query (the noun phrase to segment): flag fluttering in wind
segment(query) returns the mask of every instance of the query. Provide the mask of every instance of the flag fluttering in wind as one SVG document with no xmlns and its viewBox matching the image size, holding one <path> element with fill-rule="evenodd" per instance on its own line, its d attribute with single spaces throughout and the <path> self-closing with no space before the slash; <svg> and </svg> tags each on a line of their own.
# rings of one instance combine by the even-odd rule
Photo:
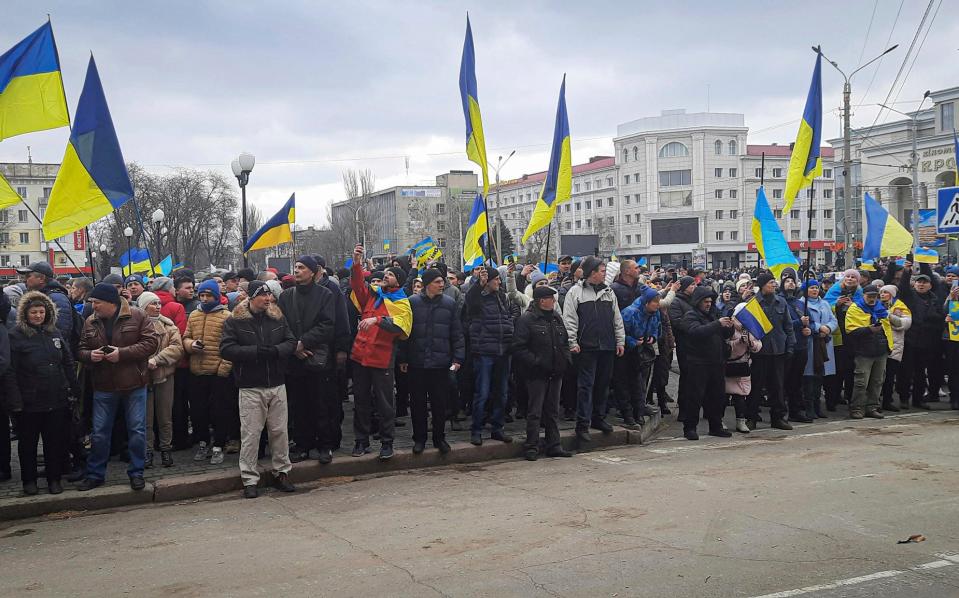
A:
<svg viewBox="0 0 959 598">
<path fill-rule="evenodd" d="M 734 312 L 734 316 L 750 334 L 760 340 L 773 329 L 773 325 L 764 312 L 756 297 L 754 296 L 747 301 L 737 306 Z"/>
<path fill-rule="evenodd" d="M 905 256 L 911 252 L 913 245 L 913 238 L 909 231 L 901 224 L 867 192 L 864 196 L 865 236 L 862 252 L 863 260 L 894 256 Z"/>
<path fill-rule="evenodd" d="M 572 166 L 569 124 L 565 96 L 565 74 L 564 76 L 559 95 L 549 167 L 540 195 L 526 230 L 520 240 L 524 245 L 531 235 L 551 223 L 558 205 L 570 199 L 572 186 Z"/>
<path fill-rule="evenodd" d="M 797 194 L 802 189 L 812 184 L 813 179 L 822 175 L 822 164 L 820 147 L 822 126 L 821 54 L 817 53 L 815 66 L 803 114 L 789 163 L 785 188 L 785 202 L 784 211 L 790 211 Z"/>
<path fill-rule="evenodd" d="M 120 256 L 119 261 L 122 271 L 128 274 L 143 272 L 151 273 L 152 267 L 149 250 L 135 247 L 125 252 Z"/>
<path fill-rule="evenodd" d="M 918 263 L 939 264 L 939 256 L 936 250 L 927 248 L 917 247 L 914 251 L 914 261 Z"/>
<path fill-rule="evenodd" d="M 467 25 L 459 78 L 459 84 L 466 126 L 466 150 L 468 158 L 480 166 L 483 182 L 483 197 L 487 196 L 489 189 L 488 162 L 480 108 L 478 98 L 477 84 L 475 70 L 475 53 L 469 17 L 467 15 Z"/>
<path fill-rule="evenodd" d="M 289 199 L 274 216 L 273 216 L 257 231 L 249 238 L 243 250 L 244 253 L 274 247 L 281 244 L 292 242 L 292 225 L 295 221 L 295 192 Z"/>
<path fill-rule="evenodd" d="M 169 276 L 173 269 L 173 260 L 172 255 L 168 255 L 155 266 L 155 270 L 162 276 Z"/>
<path fill-rule="evenodd" d="M 429 236 L 417 243 L 411 248 L 414 253 L 418 270 L 422 273 L 426 269 L 427 265 L 430 261 L 435 261 L 442 257 L 442 252 L 431 236 Z"/>
<path fill-rule="evenodd" d="M 483 263 L 486 255 L 485 249 L 488 233 L 486 214 L 486 206 L 482 196 L 477 193 L 468 221 L 463 257 L 464 263 L 464 271 L 469 271 Z"/>
<path fill-rule="evenodd" d="M 6 179 L 0 173 L 0 209 L 7 208 L 15 205 L 20 202 L 22 198 L 20 196 L 12 187 Z"/>
<path fill-rule="evenodd" d="M 799 263 L 789 248 L 777 221 L 769 206 L 763 186 L 758 190 L 752 225 L 752 235 L 758 251 L 765 261 L 767 267 L 778 278 L 785 267 L 798 267 Z"/>
<path fill-rule="evenodd" d="M 21 134 L 69 126 L 69 119 L 58 56 L 51 24 L 47 22 L 0 57 L 0 141 Z"/>
<path fill-rule="evenodd" d="M 43 220 L 43 234 L 48 239 L 53 239 L 76 231 L 119 208 L 133 197 L 133 189 L 121 151 L 94 58 L 91 56 L 72 131 L 63 160 L 51 193 Z"/>
</svg>

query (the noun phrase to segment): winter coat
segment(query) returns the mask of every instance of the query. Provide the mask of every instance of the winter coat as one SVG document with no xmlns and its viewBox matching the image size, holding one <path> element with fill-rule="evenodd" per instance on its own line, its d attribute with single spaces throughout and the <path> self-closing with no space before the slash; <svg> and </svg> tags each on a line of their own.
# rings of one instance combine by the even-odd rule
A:
<svg viewBox="0 0 959 598">
<path fill-rule="evenodd" d="M 376 318 L 377 324 L 364 330 L 357 330 L 350 357 L 352 361 L 371 368 L 384 369 L 393 367 L 396 342 L 408 338 L 412 325 L 412 316 L 409 301 L 401 290 L 389 293 L 383 291 L 375 292 L 365 281 L 361 264 L 355 262 L 352 267 L 350 282 L 352 292 L 351 300 L 361 319 Z"/>
<path fill-rule="evenodd" d="M 84 322 L 78 359 L 92 372 L 92 382 L 94 391 L 113 392 L 126 392 L 146 386 L 151 381 L 146 361 L 156 352 L 159 342 L 156 331 L 144 312 L 128 303 L 126 299 L 121 298 L 112 330 L 112 336 L 107 338 L 105 322 L 94 314 Z M 95 364 L 90 357 L 91 351 L 107 345 L 117 347 L 119 352 L 119 360 L 115 363 L 103 360 Z"/>
<path fill-rule="evenodd" d="M 56 327 L 65 341 L 73 348 L 79 342 L 82 326 L 78 320 L 75 328 L 75 311 L 66 289 L 56 280 L 49 280 L 41 291 L 54 303 L 56 310 Z"/>
<path fill-rule="evenodd" d="M 780 355 L 793 352 L 796 342 L 792 319 L 786 301 L 782 296 L 775 294 L 767 296 L 759 294 L 757 300 L 773 327 L 769 333 L 764 336 L 761 354 L 766 355 Z"/>
<path fill-rule="evenodd" d="M 331 369 L 336 365 L 331 350 L 334 339 L 336 308 L 336 298 L 331 291 L 324 286 L 310 284 L 308 285 L 297 285 L 282 292 L 277 303 L 295 339 L 303 343 L 305 349 L 314 352 L 315 356 L 326 363 L 326 369 Z M 304 361 L 295 356 L 287 362 L 288 373 L 295 375 L 303 375 L 308 373 Z"/>
<path fill-rule="evenodd" d="M 910 272 L 904 271 L 900 280 L 897 298 L 911 311 L 912 323 L 910 327 L 905 333 L 905 341 L 913 346 L 934 347 L 940 345 L 945 327 L 945 313 L 942 301 L 933 290 L 921 295 L 912 288 Z"/>
<path fill-rule="evenodd" d="M 820 297 L 808 299 L 811 336 L 798 338 L 799 342 L 804 342 L 800 339 L 805 339 L 805 343 L 807 354 L 804 376 L 814 376 L 814 361 L 813 340 L 822 326 L 827 326 L 831 332 L 826 338 L 826 355 L 829 359 L 823 364 L 824 370 L 824 376 L 834 375 L 836 371 L 836 363 L 833 342 L 833 334 L 839 326 L 838 321 L 830 305 Z M 805 314 L 805 297 L 800 302 L 799 314 Z"/>
<path fill-rule="evenodd" d="M 571 362 L 567 329 L 563 320 L 555 311 L 545 312 L 534 303 L 517 321 L 511 349 L 515 363 L 526 379 L 542 379 L 562 376 Z"/>
<path fill-rule="evenodd" d="M 686 313 L 692 309 L 691 298 L 682 292 L 677 292 L 668 306 L 669 317 L 672 324 L 672 329 L 677 345 L 682 345 L 684 332 L 683 325 L 683 318 Z"/>
<path fill-rule="evenodd" d="M 887 307 L 891 329 L 893 344 L 889 358 L 898 361 L 902 361 L 904 351 L 905 337 L 906 333 L 910 328 L 912 324 L 912 314 L 908 307 L 900 300 L 896 298 L 891 305 Z M 897 310 L 901 310 L 901 314 L 893 313 Z"/>
<path fill-rule="evenodd" d="M 349 353 L 353 340 L 350 325 L 346 298 L 339 284 L 334 280 L 327 276 L 323 276 L 318 284 L 329 290 L 333 296 L 334 308 L 334 320 L 333 343 L 332 350 L 336 352 Z"/>
<path fill-rule="evenodd" d="M 220 353 L 233 364 L 233 378 L 238 388 L 273 388 L 284 384 L 286 363 L 293 355 L 297 342 L 287 324 L 279 307 L 271 303 L 262 314 L 255 314 L 250 310 L 248 298 L 237 305 L 232 316 L 225 321 L 219 347 Z M 257 348 L 262 347 L 275 347 L 276 353 L 271 356 L 264 357 Z"/>
<path fill-rule="evenodd" d="M 811 337 L 804 337 L 802 333 L 804 326 L 801 319 L 805 314 L 805 308 L 802 295 L 798 293 L 792 294 L 787 294 L 780 289 L 780 295 L 786 303 L 793 329 L 793 336 L 795 341 L 794 350 L 795 353 L 802 353 L 807 351 L 809 347 L 807 344 L 802 342 L 802 339 Z"/>
<path fill-rule="evenodd" d="M 658 340 L 659 346 L 659 354 L 665 355 L 674 350 L 676 346 L 671 319 L 670 319 L 668 307 L 660 306 L 661 326 L 661 334 Z"/>
<path fill-rule="evenodd" d="M 635 302 L 643 293 L 648 287 L 637 280 L 633 285 L 629 285 L 622 279 L 621 275 L 617 275 L 610 285 L 616 297 L 619 309 L 623 311 Z"/>
<path fill-rule="evenodd" d="M 658 309 L 651 314 L 646 312 L 646 305 L 654 298 L 659 298 L 658 292 L 650 288 L 645 288 L 641 294 L 628 306 L 622 311 L 627 347 L 632 348 L 644 343 L 646 339 L 651 338 L 658 339 L 661 333 L 661 315 Z"/>
<path fill-rule="evenodd" d="M 715 299 L 716 293 L 709 287 L 702 286 L 695 289 L 690 302 L 693 307 L 683 317 L 683 327 L 686 340 L 684 344 L 684 358 L 689 365 L 721 365 L 725 364 L 727 353 L 726 339 L 731 338 L 734 328 L 721 326 L 718 313 L 714 307 L 709 313 L 704 313 L 698 306 L 706 299 L 710 298 Z"/>
<path fill-rule="evenodd" d="M 225 322 L 231 317 L 231 313 L 223 306 L 219 305 L 209 312 L 205 312 L 201 309 L 196 310 L 190 314 L 182 343 L 185 351 L 189 358 L 191 373 L 195 375 L 216 375 L 222 377 L 228 377 L 233 365 L 223 357 L 219 349 L 222 338 L 222 333 Z M 202 340 L 204 348 L 202 352 L 195 350 L 194 343 L 198 340 Z"/>
<path fill-rule="evenodd" d="M 176 301 L 174 297 L 170 292 L 161 290 L 154 291 L 161 303 L 161 308 L 160 313 L 174 323 L 177 326 L 182 336 L 186 330 L 188 316 L 184 306 Z"/>
<path fill-rule="evenodd" d="M 400 361 L 416 368 L 446 369 L 450 367 L 454 362 L 462 365 L 465 360 L 465 342 L 461 321 L 456 310 L 456 301 L 444 293 L 432 298 L 428 297 L 424 290 L 410 298 L 413 320 L 410 336 L 400 347 Z"/>
<path fill-rule="evenodd" d="M 878 320 L 882 327 L 876 332 L 870 327 L 876 324 L 877 317 L 861 306 L 862 300 L 850 305 L 846 313 L 845 324 L 846 334 L 846 346 L 851 350 L 853 355 L 873 358 L 888 355 L 892 347 L 892 336 L 891 325 L 887 316 Z"/>
<path fill-rule="evenodd" d="M 478 283 L 472 285 L 466 295 L 466 309 L 469 319 L 470 350 L 472 354 L 498 356 L 507 354 L 513 339 L 514 323 L 518 310 L 502 290 L 492 293 L 486 292 Z"/>
<path fill-rule="evenodd" d="M 68 396 L 80 397 L 80 389 L 77 383 L 75 363 L 66 342 L 57 327 L 58 311 L 53 301 L 45 293 L 33 291 L 25 294 L 18 305 L 17 314 L 17 325 L 9 335 L 9 354 L 11 366 L 4 372 L 5 404 L 8 411 L 16 412 L 40 413 L 69 408 Z M 29 326 L 26 312 L 29 303 L 34 301 L 44 302 L 46 312 L 43 324 L 39 327 Z"/>
<path fill-rule="evenodd" d="M 621 313 L 612 289 L 604 285 L 591 285 L 584 280 L 574 285 L 567 294 L 563 311 L 563 315 L 569 337 L 570 349 L 578 345 L 582 351 L 615 351 L 617 347 L 625 347 L 625 330 Z"/>
<path fill-rule="evenodd" d="M 727 364 L 738 363 L 744 363 L 751 364 L 751 356 L 762 349 L 762 341 L 751 334 L 740 324 L 738 320 L 734 319 L 734 331 L 731 337 L 726 341 L 729 347 L 729 354 L 726 361 Z M 725 379 L 725 390 L 726 394 L 745 396 L 749 395 L 751 391 L 751 376 L 730 376 L 728 367 Z"/>
<path fill-rule="evenodd" d="M 155 384 L 162 383 L 175 373 L 178 363 L 184 355 L 181 333 L 175 324 L 169 319 L 161 315 L 153 322 L 154 328 L 158 336 L 158 350 L 148 361 L 148 365 L 157 365 L 156 369 L 150 370 L 151 382 Z"/>
<path fill-rule="evenodd" d="M 846 336 L 845 321 L 846 313 L 852 302 L 842 307 L 838 303 L 839 298 L 846 297 L 855 300 L 862 297 L 862 290 L 858 287 L 854 290 L 850 291 L 842 288 L 841 283 L 836 283 L 827 291 L 824 298 L 832 307 L 838 323 L 838 329 L 833 335 L 833 346 L 839 347 L 844 345 Z"/>
</svg>

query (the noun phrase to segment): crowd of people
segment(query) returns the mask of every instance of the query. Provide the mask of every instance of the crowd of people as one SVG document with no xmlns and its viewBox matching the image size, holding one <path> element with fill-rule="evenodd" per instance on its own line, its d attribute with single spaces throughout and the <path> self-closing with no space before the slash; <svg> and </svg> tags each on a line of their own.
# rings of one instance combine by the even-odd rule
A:
<svg viewBox="0 0 959 598">
<path fill-rule="evenodd" d="M 950 342 L 950 302 L 959 301 L 959 267 L 936 268 L 891 260 L 872 271 L 783 270 L 778 278 L 762 269 L 705 272 L 682 268 L 643 269 L 635 262 L 561 256 L 556 270 L 545 274 L 532 265 L 480 266 L 465 274 L 433 262 L 416 269 L 407 255 L 377 267 L 357 244 L 350 267 L 332 271 L 321 256 L 299 256 L 290 273 L 246 270 L 201 274 L 179 269 L 171 278 L 109 275 L 97 284 L 86 278 L 57 279 L 48 263 L 31 264 L 0 295 L 0 371 L 0 481 L 11 479 L 11 424 L 15 433 L 24 494 L 36 495 L 41 468 L 51 494 L 61 493 L 64 478 L 82 492 L 103 485 L 111 455 L 125 461 L 132 490 L 143 490 L 145 469 L 174 466 L 173 452 L 191 448 L 192 460 L 221 464 L 226 453 L 237 453 L 245 497 L 258 496 L 259 458 L 269 454 L 274 483 L 282 492 L 296 490 L 288 477 L 294 463 L 312 459 L 328 465 L 343 443 L 344 406 L 352 399 L 353 457 L 369 453 L 377 440 L 379 460 L 392 459 L 397 431 L 409 414 L 414 454 L 425 452 L 428 440 L 441 455 L 451 452 L 445 431 L 469 429 L 470 443 L 513 442 L 504 424 L 525 419 L 524 458 L 569 457 L 560 440 L 559 421 L 574 421 L 576 446 L 589 446 L 592 433 L 612 434 L 612 421 L 631 430 L 677 403 L 685 438 L 698 441 L 700 418 L 711 436 L 731 437 L 723 418 L 731 404 L 739 434 L 758 428 L 767 407 L 770 427 L 789 430 L 795 422 L 809 423 L 848 403 L 849 418 L 883 418 L 885 412 L 927 408 L 947 395 L 952 409 L 959 409 L 959 342 Z M 680 372 L 676 402 L 666 391 L 675 357 Z"/>
</svg>

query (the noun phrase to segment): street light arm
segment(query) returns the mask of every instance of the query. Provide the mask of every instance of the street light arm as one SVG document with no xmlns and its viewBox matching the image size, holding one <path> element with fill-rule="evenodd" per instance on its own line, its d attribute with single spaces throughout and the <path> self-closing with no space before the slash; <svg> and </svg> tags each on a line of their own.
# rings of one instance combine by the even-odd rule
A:
<svg viewBox="0 0 959 598">
<path fill-rule="evenodd" d="M 864 64 L 853 71 L 849 76 L 849 79 L 858 72 L 884 56 L 889 53 L 895 50 L 899 46 L 897 44 L 887 49 L 882 53 Z"/>
<path fill-rule="evenodd" d="M 830 59 L 822 52 L 821 48 L 816 46 L 812 46 L 812 50 L 823 57 L 827 62 L 841 74 L 848 84 L 849 78 L 841 68 L 839 68 L 838 64 Z"/>
</svg>

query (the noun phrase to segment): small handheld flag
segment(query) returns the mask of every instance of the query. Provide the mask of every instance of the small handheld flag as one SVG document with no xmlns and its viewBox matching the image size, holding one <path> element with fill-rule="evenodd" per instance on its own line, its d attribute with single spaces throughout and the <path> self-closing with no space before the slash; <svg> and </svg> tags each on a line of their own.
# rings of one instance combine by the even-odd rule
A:
<svg viewBox="0 0 959 598">
<path fill-rule="evenodd" d="M 939 256 L 937 250 L 919 247 L 914 249 L 914 258 L 915 262 L 919 263 L 938 264 L 939 260 Z"/>
<path fill-rule="evenodd" d="M 816 62 L 804 110 L 791 156 L 787 174 L 784 211 L 790 211 L 796 196 L 800 190 L 812 184 L 813 179 L 822 175 L 821 145 L 822 125 L 821 54 L 817 52 Z"/>
<path fill-rule="evenodd" d="M 905 256 L 911 252 L 913 245 L 913 238 L 907 229 L 894 218 L 868 192 L 864 194 L 865 236 L 862 253 L 863 260 L 875 260 L 881 257 L 898 256 Z"/>
<path fill-rule="evenodd" d="M 734 316 L 743 326 L 751 334 L 758 339 L 761 339 L 772 330 L 773 326 L 755 297 L 755 296 L 746 302 L 738 305 L 734 310 Z"/>
<path fill-rule="evenodd" d="M 269 248 L 285 243 L 292 243 L 292 235 L 291 226 L 295 219 L 295 192 L 274 216 L 249 238 L 244 249 L 244 253 L 251 251 Z"/>
</svg>

